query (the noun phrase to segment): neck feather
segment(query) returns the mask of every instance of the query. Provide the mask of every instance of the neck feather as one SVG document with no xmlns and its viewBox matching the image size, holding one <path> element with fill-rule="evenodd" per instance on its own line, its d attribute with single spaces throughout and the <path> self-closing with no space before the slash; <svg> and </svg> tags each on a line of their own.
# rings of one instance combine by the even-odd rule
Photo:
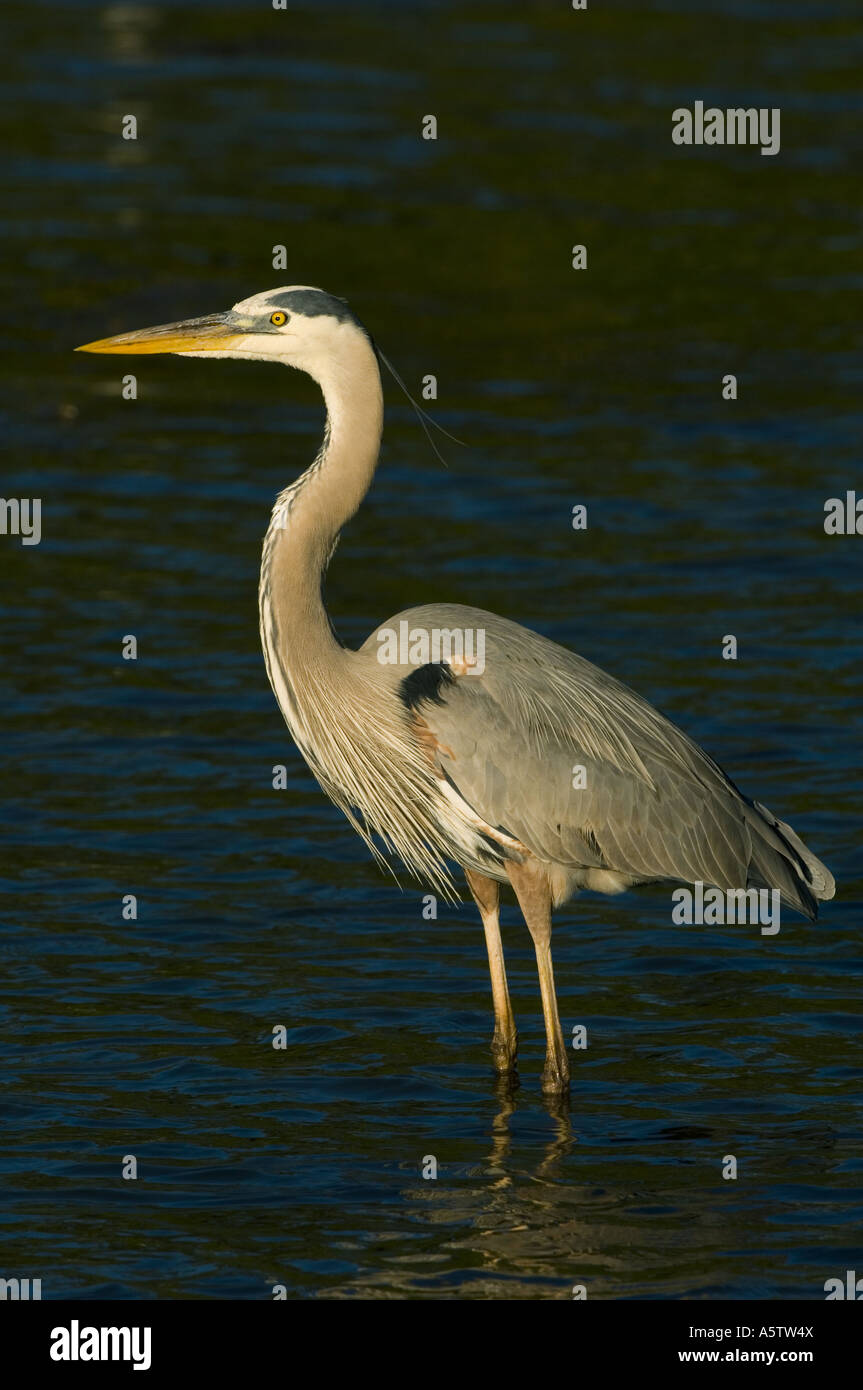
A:
<svg viewBox="0 0 863 1390">
<path fill-rule="evenodd" d="M 342 528 L 357 511 L 370 486 L 378 460 L 382 427 L 382 396 L 380 376 L 374 350 L 365 335 L 356 330 L 341 353 L 328 362 L 325 370 L 316 375 L 328 412 L 323 444 L 313 463 L 298 480 L 284 489 L 276 500 L 265 540 L 261 576 L 261 589 L 268 588 L 275 621 L 282 640 L 308 640 L 335 644 L 322 596 L 322 579 Z"/>
<path fill-rule="evenodd" d="M 377 360 L 369 340 L 357 330 L 316 376 L 326 401 L 327 421 L 323 444 L 310 468 L 278 496 L 264 542 L 259 591 L 261 639 L 268 675 L 278 702 L 296 742 L 310 761 L 319 738 L 317 713 L 331 706 L 332 691 L 345 688 L 349 655 L 334 636 L 322 595 L 323 576 L 343 525 L 355 514 L 370 485 L 378 459 L 382 427 L 382 393 Z"/>
<path fill-rule="evenodd" d="M 327 426 L 322 448 L 310 468 L 278 497 L 264 543 L 259 598 L 262 643 L 270 682 L 294 740 L 325 791 L 343 811 L 376 857 L 386 863 L 374 834 L 415 873 L 452 899 L 455 891 L 445 861 L 454 843 L 464 841 L 464 830 L 440 794 L 439 785 L 410 726 L 403 705 L 382 675 L 384 667 L 342 647 L 333 634 L 321 592 L 323 575 L 342 526 L 355 514 L 370 485 L 378 458 L 382 426 L 382 392 L 376 357 L 366 336 L 358 333 L 317 377 L 327 405 Z"/>
</svg>

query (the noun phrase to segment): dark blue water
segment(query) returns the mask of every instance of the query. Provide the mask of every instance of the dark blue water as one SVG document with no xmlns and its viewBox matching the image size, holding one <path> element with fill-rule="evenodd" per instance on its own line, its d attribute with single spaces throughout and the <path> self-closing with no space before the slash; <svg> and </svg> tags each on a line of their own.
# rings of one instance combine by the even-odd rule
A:
<svg viewBox="0 0 863 1390">
<path fill-rule="evenodd" d="M 824 500 L 860 488 L 860 20 L 849 3 L 616 5 L 366 4 L 88 4 L 7 5 L 8 42 L 2 339 L 6 495 L 43 498 L 41 545 L 0 535 L 3 712 L 0 1033 L 0 1276 L 42 1278 L 44 1296 L 268 1298 L 279 1284 L 293 1297 L 567 1298 L 577 1282 L 593 1297 L 822 1297 L 824 1281 L 862 1267 L 860 642 L 861 538 L 824 535 Z M 437 417 L 466 447 L 443 441 L 444 470 L 393 386 L 381 468 L 366 506 L 344 536 L 327 585 L 338 631 L 353 644 L 405 604 L 452 600 L 494 609 L 572 646 L 642 692 L 704 744 L 740 786 L 790 821 L 835 873 L 839 889 L 815 925 L 787 915 L 776 938 L 749 927 L 672 927 L 668 888 L 575 900 L 556 921 L 555 963 L 564 1032 L 587 1025 L 589 1050 L 573 1054 L 572 1108 L 544 1103 L 538 1090 L 544 1043 L 532 946 L 512 906 L 503 930 L 521 1041 L 521 1088 L 502 1090 L 490 1070 L 491 1008 L 482 932 L 472 904 L 422 917 L 424 887 L 383 877 L 294 751 L 267 684 L 257 639 L 256 568 L 272 496 L 314 456 L 324 419 L 313 385 L 265 364 L 72 357 L 74 345 L 117 331 L 225 308 L 252 292 L 295 281 L 346 294 L 417 394 L 426 373 L 438 376 Z M 672 147 L 670 110 L 696 100 L 782 108 L 782 152 Z M 570 269 L 572 244 L 588 245 L 588 271 Z M 124 114 L 138 114 L 138 141 L 119 138 Z M 120 398 L 125 371 L 138 373 L 138 400 Z M 425 114 L 438 115 L 439 140 L 419 140 Z M 575 503 L 589 505 L 587 532 L 569 525 Z M 720 398 L 725 373 L 738 375 L 738 400 Z M 288 247 L 289 271 L 272 270 L 273 245 Z M 125 634 L 138 637 L 138 661 L 120 659 Z M 727 633 L 738 637 L 738 661 L 720 659 Z M 272 790 L 272 767 L 285 763 L 288 788 Z M 724 1156 L 737 1156 L 737 1181 L 722 1179 Z"/>
</svg>

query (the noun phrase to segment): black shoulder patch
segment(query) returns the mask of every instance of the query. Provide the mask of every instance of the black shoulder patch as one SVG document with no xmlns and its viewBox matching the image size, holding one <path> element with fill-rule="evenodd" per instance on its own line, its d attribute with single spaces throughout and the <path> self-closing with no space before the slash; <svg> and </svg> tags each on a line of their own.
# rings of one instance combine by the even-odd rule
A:
<svg viewBox="0 0 863 1390">
<path fill-rule="evenodd" d="M 399 691 L 400 697 L 407 708 L 414 709 L 425 700 L 440 704 L 444 703 L 442 691 L 445 686 L 454 683 L 455 677 L 449 665 L 442 662 L 422 665 L 405 677 L 400 684 Z"/>
</svg>

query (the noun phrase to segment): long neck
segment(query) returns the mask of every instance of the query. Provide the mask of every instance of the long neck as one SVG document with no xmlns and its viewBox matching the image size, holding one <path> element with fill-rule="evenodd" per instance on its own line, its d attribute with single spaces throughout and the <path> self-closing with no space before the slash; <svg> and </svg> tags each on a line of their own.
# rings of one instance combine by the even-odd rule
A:
<svg viewBox="0 0 863 1390">
<path fill-rule="evenodd" d="M 262 644 L 268 673 L 277 701 L 298 747 L 327 794 L 340 806 L 375 856 L 382 859 L 375 833 L 416 873 L 452 897 L 453 891 L 445 860 L 466 832 L 442 795 L 426 756 L 410 727 L 404 707 L 381 676 L 383 668 L 340 646 L 332 632 L 321 593 L 322 577 L 340 529 L 357 510 L 371 483 L 378 457 L 382 426 L 382 393 L 376 356 L 364 334 L 346 331 L 338 353 L 329 356 L 326 372 L 318 375 L 329 415 L 324 443 L 314 463 L 299 480 L 280 494 L 265 538 L 259 598 Z"/>
<path fill-rule="evenodd" d="M 321 451 L 305 473 L 277 497 L 263 549 L 260 598 L 263 637 L 266 616 L 270 641 L 276 641 L 290 668 L 297 663 L 319 662 L 338 649 L 323 602 L 322 579 L 342 526 L 355 514 L 369 488 L 378 459 L 383 413 L 381 382 L 375 353 L 365 335 L 356 330 L 318 376 L 327 409 L 327 425 Z"/>
</svg>

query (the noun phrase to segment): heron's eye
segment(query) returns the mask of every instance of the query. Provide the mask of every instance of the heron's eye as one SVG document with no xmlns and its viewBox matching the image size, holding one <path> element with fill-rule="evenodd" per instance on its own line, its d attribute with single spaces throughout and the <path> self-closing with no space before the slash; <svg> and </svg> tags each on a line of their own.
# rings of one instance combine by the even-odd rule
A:
<svg viewBox="0 0 863 1390">
<path fill-rule="evenodd" d="M 277 310 L 270 316 L 270 322 L 275 326 L 283 326 L 287 321 L 287 314 L 281 310 Z"/>
</svg>

